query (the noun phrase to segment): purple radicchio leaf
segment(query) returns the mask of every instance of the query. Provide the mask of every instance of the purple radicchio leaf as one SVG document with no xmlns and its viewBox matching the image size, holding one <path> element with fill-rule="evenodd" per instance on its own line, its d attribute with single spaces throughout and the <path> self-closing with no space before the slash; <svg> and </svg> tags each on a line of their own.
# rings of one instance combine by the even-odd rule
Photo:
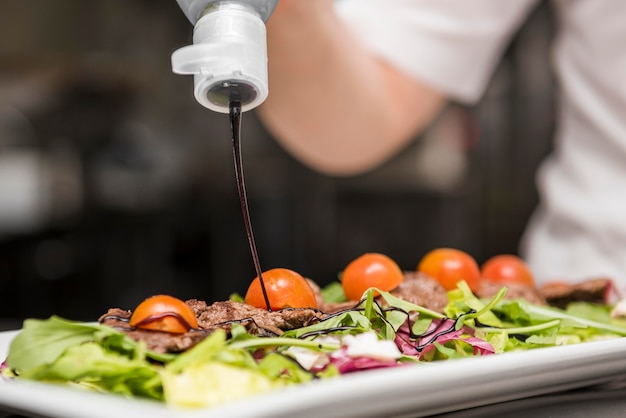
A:
<svg viewBox="0 0 626 418">
<path fill-rule="evenodd" d="M 342 374 L 363 370 L 390 367 L 394 367 L 402 365 L 402 364 L 395 360 L 386 360 L 376 359 L 369 357 L 361 356 L 363 357 L 350 357 L 347 353 L 346 347 L 342 347 L 342 348 L 334 352 L 330 356 L 330 361 L 336 368 Z"/>
<path fill-rule="evenodd" d="M 420 359 L 427 353 L 435 348 L 435 342 L 441 345 L 451 341 L 462 341 L 472 347 L 474 355 L 484 355 L 493 354 L 495 351 L 492 345 L 485 341 L 474 336 L 473 329 L 465 326 L 458 330 L 454 330 L 456 322 L 451 318 L 433 320 L 426 331 L 421 335 L 416 338 L 412 338 L 408 320 L 397 330 L 395 341 L 400 351 L 405 355 L 416 356 Z"/>
</svg>

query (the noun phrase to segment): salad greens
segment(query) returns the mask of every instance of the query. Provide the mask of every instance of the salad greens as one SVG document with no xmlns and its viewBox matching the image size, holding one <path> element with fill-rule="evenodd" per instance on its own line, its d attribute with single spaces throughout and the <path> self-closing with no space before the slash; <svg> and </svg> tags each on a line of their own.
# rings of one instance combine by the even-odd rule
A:
<svg viewBox="0 0 626 418">
<path fill-rule="evenodd" d="M 313 376 L 309 373 L 303 372 L 296 364 L 277 354 L 269 353 L 258 362 L 246 348 L 236 346 L 235 341 L 242 342 L 240 338 L 234 336 L 232 345 L 227 339 L 226 331 L 219 330 L 209 336 L 192 349 L 180 355 L 161 370 L 161 377 L 166 401 L 170 404 L 187 407 L 207 407 L 264 392 L 284 386 L 290 383 L 298 383 L 310 381 Z M 259 338 L 248 338 L 243 339 L 249 343 L 248 347 L 260 346 L 266 343 Z M 246 331 L 240 326 L 236 326 L 237 330 L 233 334 L 243 335 Z M 216 376 L 219 378 L 206 378 L 209 376 Z M 279 340 L 271 338 L 267 340 Z"/>
<path fill-rule="evenodd" d="M 19 372 L 19 378 L 43 381 L 58 382 L 74 382 L 95 390 L 158 399 L 163 398 L 159 375 L 150 362 L 163 362 L 171 360 L 174 356 L 147 351 L 144 345 L 111 328 L 93 324 L 86 324 L 69 321 L 54 316 L 47 320 L 28 319 L 24 323 L 22 331 L 12 341 L 6 363 L 13 369 Z"/>
<path fill-rule="evenodd" d="M 572 304 L 565 310 L 536 305 L 520 300 L 505 300 L 505 287 L 489 300 L 478 299 L 462 281 L 448 296 L 450 301 L 443 314 L 413 304 L 376 289 L 368 290 L 357 307 L 331 315 L 326 319 L 310 326 L 288 331 L 277 338 L 250 336 L 242 326 L 234 324 L 229 334 L 222 330 L 214 332 L 195 346 L 182 354 L 160 354 L 147 349 L 145 345 L 112 328 L 103 325 L 78 323 L 53 316 L 46 320 L 29 319 L 11 344 L 8 357 L 0 368 L 1 375 L 33 380 L 71 384 L 94 390 L 163 401 L 173 406 L 190 408 L 207 407 L 295 384 L 300 384 L 362 370 L 493 354 L 626 336 L 626 322 L 610 318 L 610 307 L 583 303 Z M 335 301 L 342 298 L 336 289 L 327 291 Z"/>
</svg>

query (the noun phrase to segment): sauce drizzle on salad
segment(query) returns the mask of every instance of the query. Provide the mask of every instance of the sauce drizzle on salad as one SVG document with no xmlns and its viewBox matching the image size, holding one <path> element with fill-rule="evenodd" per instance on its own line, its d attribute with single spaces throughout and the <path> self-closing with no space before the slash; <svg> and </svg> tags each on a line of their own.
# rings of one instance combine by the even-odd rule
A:
<svg viewBox="0 0 626 418">
<path fill-rule="evenodd" d="M 154 322 L 169 316 L 174 318 L 181 323 L 181 324 L 188 329 L 188 332 L 202 332 L 206 333 L 206 331 L 200 328 L 196 328 L 192 326 L 180 315 L 174 312 L 166 312 L 159 314 L 154 314 L 147 317 L 134 326 L 123 327 L 121 326 L 114 326 L 113 328 L 121 330 L 133 330 L 140 329 L 144 325 Z M 130 318 L 117 315 L 106 315 L 99 318 L 99 323 L 104 323 L 108 320 L 115 320 L 121 322 L 128 323 L 130 322 Z"/>
<path fill-rule="evenodd" d="M 183 316 L 175 312 L 164 312 L 150 315 L 140 321 L 136 324 L 134 328 L 142 328 L 149 324 L 159 321 L 167 317 L 173 318 L 181 324 L 185 328 L 189 331 L 195 329 Z"/>
<path fill-rule="evenodd" d="M 419 334 L 413 332 L 413 322 L 411 319 L 411 313 L 403 309 L 396 307 L 381 307 L 379 303 L 375 301 L 373 302 L 381 313 L 392 311 L 400 312 L 406 315 L 409 327 L 409 340 L 417 342 L 419 339 L 420 343 L 414 345 L 415 349 L 420 352 L 439 338 L 444 335 L 455 332 L 459 326 L 465 319 L 463 314 L 454 320 L 447 318 L 443 318 L 431 329 Z M 340 331 L 345 331 L 358 328 L 355 326 L 339 326 L 335 327 L 329 327 L 325 329 L 303 333 L 299 338 L 305 339 L 317 335 L 329 334 Z M 347 309 L 328 315 L 322 322 L 330 320 L 332 318 L 351 311 L 364 311 L 365 309 L 359 306 L 366 300 L 362 299 L 354 307 Z M 386 321 L 382 315 L 380 319 Z"/>
<path fill-rule="evenodd" d="M 229 112 L 232 134 L 233 154 L 237 187 L 246 231 L 254 265 L 257 275 L 259 278 L 265 303 L 268 311 L 272 311 L 264 282 L 257 249 L 252 229 L 248 206 L 247 195 L 245 185 L 241 152 L 241 129 L 242 111 L 241 102 L 236 100 L 229 101 Z"/>
</svg>

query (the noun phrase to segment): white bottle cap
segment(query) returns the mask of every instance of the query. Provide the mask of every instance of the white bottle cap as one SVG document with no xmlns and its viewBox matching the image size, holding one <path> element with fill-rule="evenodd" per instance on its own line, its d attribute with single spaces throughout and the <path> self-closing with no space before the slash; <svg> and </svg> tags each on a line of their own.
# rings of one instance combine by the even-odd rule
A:
<svg viewBox="0 0 626 418">
<path fill-rule="evenodd" d="M 194 28 L 193 44 L 176 50 L 171 56 L 173 73 L 182 74 L 194 74 L 194 96 L 200 104 L 212 110 L 223 113 L 229 113 L 229 102 L 233 100 L 241 101 L 243 111 L 251 110 L 259 105 L 267 98 L 268 91 L 266 31 L 264 22 L 254 10 L 238 3 L 220 3 L 208 8 L 204 16 L 199 19 Z"/>
</svg>

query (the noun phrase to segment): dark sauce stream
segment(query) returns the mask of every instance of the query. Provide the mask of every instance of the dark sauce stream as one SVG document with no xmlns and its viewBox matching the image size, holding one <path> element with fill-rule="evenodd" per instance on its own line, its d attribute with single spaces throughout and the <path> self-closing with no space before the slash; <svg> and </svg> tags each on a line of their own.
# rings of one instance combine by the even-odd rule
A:
<svg viewBox="0 0 626 418">
<path fill-rule="evenodd" d="M 236 180 L 241 207 L 246 231 L 254 265 L 257 275 L 260 281 L 261 287 L 267 310 L 271 311 L 269 300 L 264 282 L 257 249 L 252 229 L 248 206 L 247 195 L 245 185 L 241 152 L 241 131 L 242 109 L 240 101 L 231 100 L 229 103 L 229 111 L 232 134 L 233 152 Z"/>
</svg>

